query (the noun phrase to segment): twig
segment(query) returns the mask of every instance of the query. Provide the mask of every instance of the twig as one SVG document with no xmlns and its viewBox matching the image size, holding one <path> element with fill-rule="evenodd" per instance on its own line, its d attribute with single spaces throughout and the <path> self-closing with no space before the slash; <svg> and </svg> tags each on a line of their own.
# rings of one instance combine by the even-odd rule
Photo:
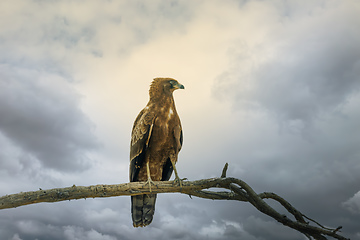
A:
<svg viewBox="0 0 360 240">
<path fill-rule="evenodd" d="M 334 232 L 336 232 L 340 230 L 341 228 L 342 230 L 342 226 L 340 226 L 335 229 L 328 228 L 322 225 L 316 221 L 310 218 L 305 215 L 301 215 L 305 218 L 308 219 L 308 220 L 313 222 L 319 226 L 324 229 L 330 230 Z"/>
<path fill-rule="evenodd" d="M 225 163 L 225 165 L 222 171 L 221 178 L 226 178 L 226 174 L 228 167 L 228 163 Z"/>
</svg>

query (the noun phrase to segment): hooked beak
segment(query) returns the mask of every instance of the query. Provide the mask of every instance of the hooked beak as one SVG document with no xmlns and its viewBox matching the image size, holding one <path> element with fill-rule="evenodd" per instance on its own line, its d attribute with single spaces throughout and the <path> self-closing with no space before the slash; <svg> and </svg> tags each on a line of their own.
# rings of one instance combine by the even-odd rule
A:
<svg viewBox="0 0 360 240">
<path fill-rule="evenodd" d="M 183 85 L 179 83 L 175 86 L 177 89 L 184 89 L 184 85 Z"/>
</svg>

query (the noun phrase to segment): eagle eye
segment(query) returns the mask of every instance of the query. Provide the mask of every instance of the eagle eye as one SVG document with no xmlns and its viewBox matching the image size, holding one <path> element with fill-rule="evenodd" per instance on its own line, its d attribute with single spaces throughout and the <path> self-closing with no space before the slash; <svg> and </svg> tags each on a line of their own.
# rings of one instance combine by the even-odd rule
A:
<svg viewBox="0 0 360 240">
<path fill-rule="evenodd" d="M 169 83 L 171 84 L 171 88 L 174 88 L 174 85 L 176 85 L 176 81 L 174 80 L 170 80 Z"/>
</svg>

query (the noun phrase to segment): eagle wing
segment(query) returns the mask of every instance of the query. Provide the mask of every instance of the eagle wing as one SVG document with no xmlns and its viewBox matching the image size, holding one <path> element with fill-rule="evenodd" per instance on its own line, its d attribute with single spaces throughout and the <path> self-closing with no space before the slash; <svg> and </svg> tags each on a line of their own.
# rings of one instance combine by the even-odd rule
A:
<svg viewBox="0 0 360 240">
<path fill-rule="evenodd" d="M 131 138 L 130 155 L 130 182 L 136 181 L 138 176 L 139 171 L 143 163 L 145 156 L 145 151 L 148 145 L 151 136 L 152 128 L 154 123 L 155 117 L 148 108 L 144 108 L 139 114 L 136 119 L 133 126 Z"/>
</svg>

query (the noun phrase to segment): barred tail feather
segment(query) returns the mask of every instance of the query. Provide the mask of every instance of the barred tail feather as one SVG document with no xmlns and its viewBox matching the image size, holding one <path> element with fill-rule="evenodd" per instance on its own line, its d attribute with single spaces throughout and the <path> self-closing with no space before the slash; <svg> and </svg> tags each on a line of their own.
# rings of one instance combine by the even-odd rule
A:
<svg viewBox="0 0 360 240">
<path fill-rule="evenodd" d="M 134 227 L 142 227 L 143 225 L 142 217 L 143 201 L 143 195 L 139 195 L 135 196 L 131 196 L 131 209 L 133 224 Z"/>
<path fill-rule="evenodd" d="M 155 210 L 156 194 L 145 194 L 143 195 L 131 196 L 131 208 L 133 224 L 134 227 L 144 227 L 150 224 L 152 221 Z"/>
</svg>

